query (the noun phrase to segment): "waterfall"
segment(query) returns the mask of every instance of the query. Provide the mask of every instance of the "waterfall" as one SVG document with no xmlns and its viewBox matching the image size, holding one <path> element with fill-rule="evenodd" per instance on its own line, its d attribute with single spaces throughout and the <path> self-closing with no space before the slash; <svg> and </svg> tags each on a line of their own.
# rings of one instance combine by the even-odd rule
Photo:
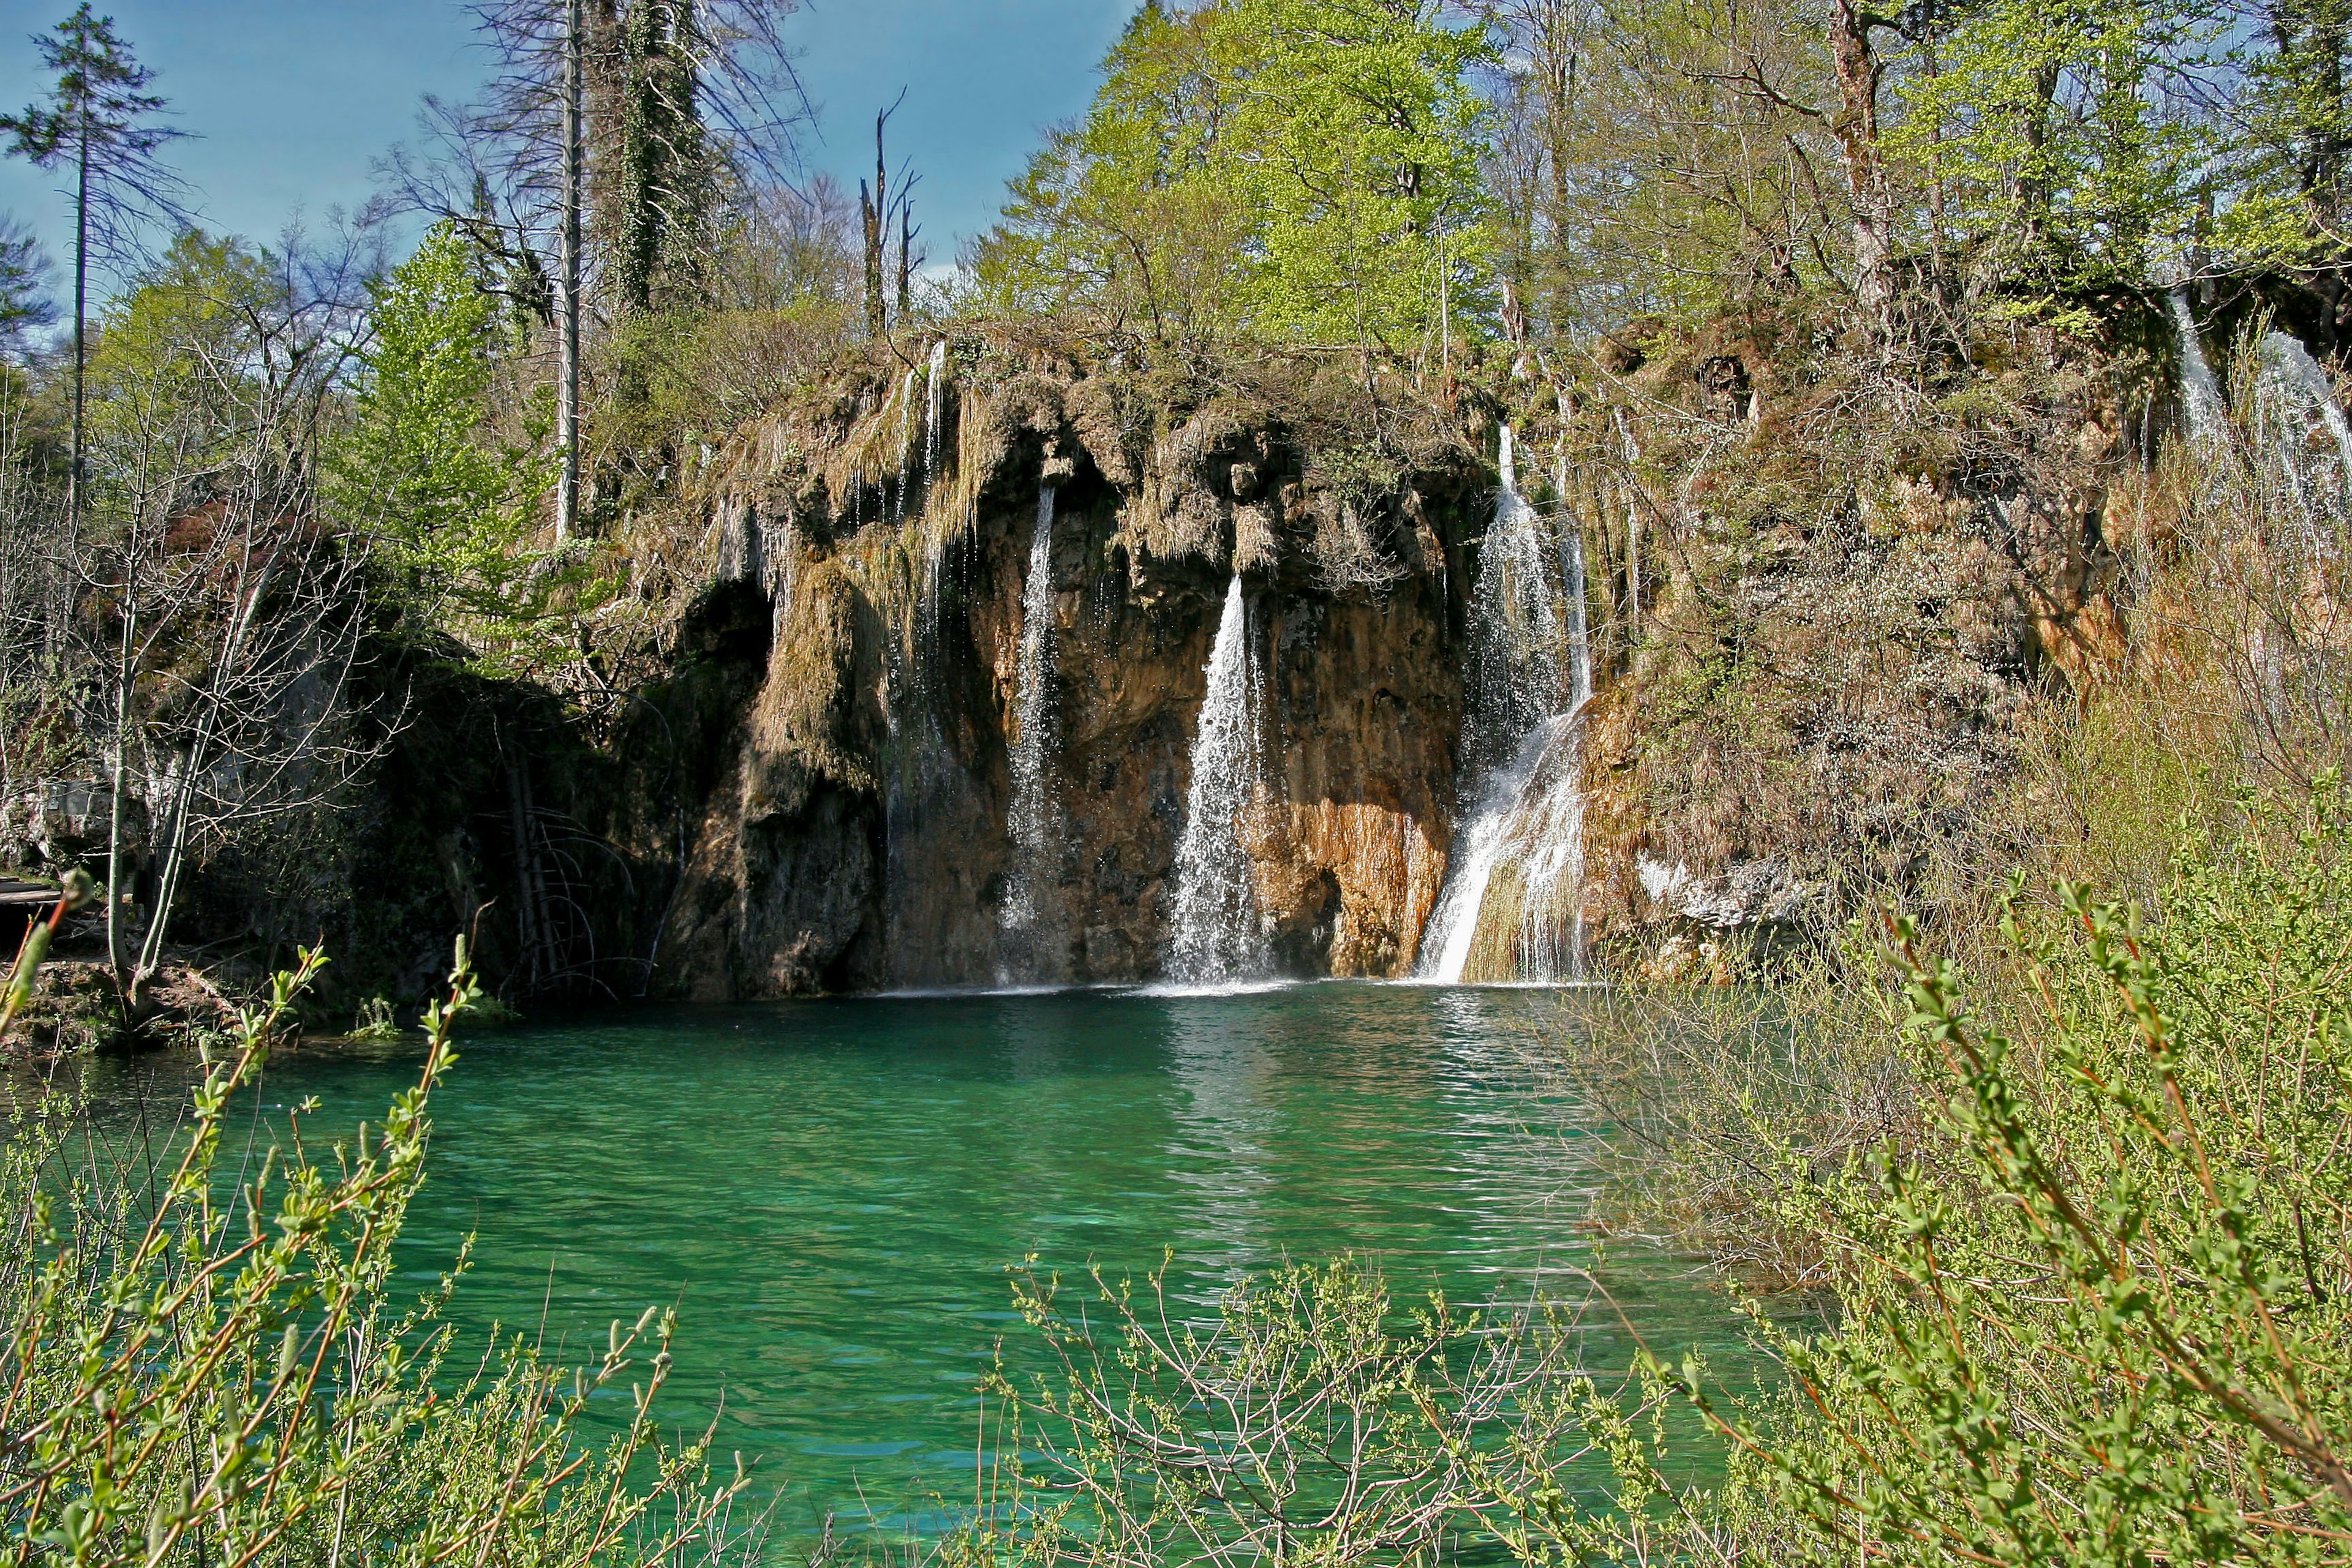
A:
<svg viewBox="0 0 2352 1568">
<path fill-rule="evenodd" d="M 941 420 L 949 342 L 943 338 L 934 344 L 927 366 L 925 427 L 926 444 L 923 479 L 926 500 L 936 482 L 941 435 Z"/>
<path fill-rule="evenodd" d="M 1255 672 L 1249 654 L 1244 586 L 1237 572 L 1228 589 L 1207 668 L 1208 683 L 1192 750 L 1192 775 L 1171 881 L 1172 916 L 1169 972 L 1179 982 L 1206 984 L 1261 977 L 1270 970 L 1271 958 L 1260 923 L 1254 865 L 1241 837 L 1245 816 L 1254 808 L 1259 772 Z"/>
<path fill-rule="evenodd" d="M 2263 371 L 2262 387 L 2273 416 L 2288 415 L 2280 434 L 2291 472 L 2305 468 L 2310 416 L 2319 414 L 2332 437 L 2345 481 L 2352 481 L 2352 425 L 2336 401 L 2334 387 L 2328 376 L 2300 341 L 2284 332 L 2272 331 L 2261 341 Z"/>
<path fill-rule="evenodd" d="M 1515 807 L 1528 789 L 1551 741 L 1553 725 L 1547 723 L 1527 735 L 1508 764 L 1493 771 L 1468 826 L 1459 839 L 1459 849 L 1424 935 L 1419 976 L 1443 984 L 1460 984 L 1471 955 L 1490 880 L 1507 845 Z"/>
<path fill-rule="evenodd" d="M 1029 978 L 1044 977 L 1047 970 L 1040 950 L 1045 890 L 1056 869 L 1060 842 L 1050 781 L 1052 639 L 1055 609 L 1051 569 L 1051 541 L 1057 489 L 1048 484 L 1040 489 L 1023 604 L 1008 828 L 1014 853 L 1011 883 L 1001 922 L 1002 931 L 1027 963 Z"/>
<path fill-rule="evenodd" d="M 911 450 L 914 438 L 915 385 L 918 371 L 910 366 L 906 374 L 900 392 L 901 416 L 898 442 L 898 468 L 894 507 L 894 521 L 903 526 L 908 510 L 908 494 Z"/>
<path fill-rule="evenodd" d="M 1568 474 L 1564 439 L 1556 459 L 1554 489 L 1559 511 L 1557 527 L 1563 588 L 1569 616 L 1569 643 L 1571 665 L 1570 703 L 1571 710 L 1581 706 L 1593 691 L 1587 577 L 1582 528 L 1567 505 Z"/>
<path fill-rule="evenodd" d="M 1481 549 L 1473 601 L 1469 654 L 1471 691 L 1465 739 L 1465 766 L 1470 774 L 1480 774 L 1508 761 L 1522 738 L 1559 706 L 1560 626 L 1553 595 L 1543 569 L 1546 546 L 1540 520 L 1517 488 L 1514 430 L 1507 425 L 1502 428 L 1499 462 L 1501 480 L 1493 523 Z"/>
<path fill-rule="evenodd" d="M 2180 364 L 2181 393 L 2191 440 L 2201 443 L 2220 437 L 2226 413 L 2221 389 L 2204 351 L 2191 311 L 2186 283 L 2176 283 L 2166 291 Z"/>
<path fill-rule="evenodd" d="M 948 342 L 943 337 L 934 344 L 927 364 L 922 481 L 923 515 L 929 516 L 931 498 L 939 478 L 944 392 L 946 387 Z M 950 540 L 937 519 L 932 519 L 923 539 L 924 584 L 918 612 L 918 640 L 927 661 L 939 656 L 939 627 L 946 552 Z"/>
<path fill-rule="evenodd" d="M 1568 612 L 1565 636 L 1544 575 L 1540 521 L 1517 490 L 1514 431 L 1504 426 L 1500 450 L 1501 486 L 1495 522 L 1482 552 L 1472 634 L 1473 676 L 1465 728 L 1465 781 L 1480 784 L 1423 941 L 1418 972 L 1423 979 L 1449 984 L 1464 980 L 1481 931 L 1509 916 L 1518 978 L 1546 980 L 1580 978 L 1583 793 L 1580 788 L 1579 711 L 1592 689 L 1581 530 L 1563 511 L 1554 546 Z M 1517 900 L 1502 898 L 1496 877 L 1505 872 Z M 1568 690 L 1561 691 L 1561 643 L 1569 661 Z"/>
</svg>

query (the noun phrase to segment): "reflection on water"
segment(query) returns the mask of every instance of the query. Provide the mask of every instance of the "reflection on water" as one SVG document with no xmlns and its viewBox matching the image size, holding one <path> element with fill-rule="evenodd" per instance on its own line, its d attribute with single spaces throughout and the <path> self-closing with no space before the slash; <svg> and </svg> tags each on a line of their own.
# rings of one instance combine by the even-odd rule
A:
<svg viewBox="0 0 2352 1568">
<path fill-rule="evenodd" d="M 1252 1026 L 1258 1010 L 1234 1006 L 1224 998 L 1189 997 L 1166 1002 L 1169 1070 L 1186 1093 L 1173 1109 L 1175 1124 L 1166 1150 L 1171 1179 L 1192 1195 L 1171 1243 L 1192 1264 L 1227 1280 L 1246 1272 L 1265 1257 L 1268 1237 L 1259 1212 L 1276 1176 L 1268 1168 L 1269 1146 L 1278 1134 L 1277 1113 L 1272 1102 L 1274 1061 L 1264 1030 Z"/>
<path fill-rule="evenodd" d="M 432 1173 L 403 1246 L 415 1286 L 427 1286 L 472 1230 L 480 1258 L 456 1314 L 469 1334 L 502 1323 L 585 1354 L 613 1318 L 674 1302 L 681 1318 L 671 1420 L 697 1424 L 725 1397 L 719 1447 L 751 1455 L 788 1491 L 788 1523 L 895 1511 L 937 1490 L 969 1496 L 979 1376 L 1002 1344 L 1015 1366 L 1032 1364 L 1003 1270 L 1032 1253 L 1046 1269 L 1139 1276 L 1172 1247 L 1171 1295 L 1204 1306 L 1240 1272 L 1352 1251 L 1379 1258 L 1405 1300 L 1437 1284 L 1457 1301 L 1524 1289 L 1536 1275 L 1592 1263 L 1580 1219 L 1592 1172 L 1578 1110 L 1542 1093 L 1522 1047 L 1577 999 L 1556 993 L 1321 984 L 1226 996 L 1105 993 L 846 1000 L 722 1009 L 646 1009 L 471 1040 L 436 1104 Z M 417 1067 L 412 1047 L 291 1054 L 273 1065 L 260 1092 L 267 1118 L 316 1095 L 310 1136 L 376 1116 Z M 1666 1260 L 1635 1257 L 1605 1271 L 1610 1292 L 1660 1348 L 1732 1342 L 1729 1315 Z M 93 1068 L 110 1114 L 184 1090 L 185 1068 L 154 1062 Z M 1593 1315 L 1587 1359 L 1622 1368 L 1628 1351 L 1612 1313 Z"/>
</svg>

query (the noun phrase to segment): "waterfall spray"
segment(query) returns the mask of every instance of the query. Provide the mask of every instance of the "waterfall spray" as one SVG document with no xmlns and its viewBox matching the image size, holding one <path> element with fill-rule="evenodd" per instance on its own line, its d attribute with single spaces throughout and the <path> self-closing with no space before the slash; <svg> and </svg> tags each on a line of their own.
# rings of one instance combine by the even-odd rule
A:
<svg viewBox="0 0 2352 1568">
<path fill-rule="evenodd" d="M 1258 910 L 1254 864 L 1241 837 L 1245 818 L 1255 806 L 1259 776 L 1256 679 L 1249 647 L 1243 580 L 1237 572 L 1228 588 L 1207 668 L 1208 683 L 1192 751 L 1192 775 L 1171 883 L 1173 907 L 1169 971 L 1174 978 L 1192 984 L 1263 977 L 1272 965 Z"/>
<path fill-rule="evenodd" d="M 1045 971 L 1040 950 L 1045 887 L 1056 868 L 1059 841 L 1049 770 L 1052 717 L 1048 689 L 1052 675 L 1052 636 L 1055 607 L 1051 576 L 1051 544 L 1057 489 L 1050 485 L 1040 489 L 1024 595 L 1008 828 L 1014 852 L 1012 882 L 1000 926 L 1014 948 L 1024 948 L 1032 979 Z"/>
</svg>

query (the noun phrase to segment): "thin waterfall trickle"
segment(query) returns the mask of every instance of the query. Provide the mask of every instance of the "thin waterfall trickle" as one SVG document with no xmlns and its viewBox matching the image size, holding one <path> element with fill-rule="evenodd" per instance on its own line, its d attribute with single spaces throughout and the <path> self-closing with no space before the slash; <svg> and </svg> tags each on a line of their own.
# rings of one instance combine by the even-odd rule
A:
<svg viewBox="0 0 2352 1568">
<path fill-rule="evenodd" d="M 1011 883 L 1000 922 L 1008 957 L 1021 960 L 1026 973 L 1006 972 L 1004 979 L 1050 977 L 1044 950 L 1047 893 L 1058 865 L 1060 838 L 1051 780 L 1053 626 L 1055 609 L 1051 566 L 1052 535 L 1057 488 L 1047 484 L 1039 492 L 1023 607 L 1008 827 L 1013 852 Z"/>
<path fill-rule="evenodd" d="M 898 470 L 894 506 L 896 522 L 903 526 L 908 513 L 908 495 L 911 451 L 914 439 L 915 384 L 918 371 L 912 367 L 908 370 L 900 393 L 901 413 L 898 443 Z"/>
<path fill-rule="evenodd" d="M 2192 439 L 2201 443 L 2220 437 L 2227 412 L 2221 388 L 2207 357 L 2190 308 L 2186 283 L 2176 283 L 2167 289 L 2168 305 L 2180 363 L 2180 387 L 2186 418 Z"/>
<path fill-rule="evenodd" d="M 927 500 L 937 481 L 949 342 L 943 338 L 934 344 L 927 365 L 925 423 L 926 445 L 923 477 L 924 493 Z"/>
<path fill-rule="evenodd" d="M 1567 612 L 1565 637 L 1544 574 L 1540 520 L 1517 489 L 1513 430 L 1502 431 L 1496 519 L 1482 552 L 1473 625 L 1470 711 L 1465 720 L 1465 784 L 1476 784 L 1475 806 L 1456 842 L 1455 856 L 1423 939 L 1418 972 L 1423 979 L 1453 984 L 1465 978 L 1481 932 L 1507 915 L 1517 934 L 1511 950 L 1517 979 L 1580 979 L 1583 792 L 1580 787 L 1579 712 L 1592 689 L 1581 531 L 1561 505 L 1554 546 Z M 1570 668 L 1568 690 L 1560 689 L 1562 642 Z M 1556 489 L 1565 496 L 1564 463 Z M 1499 897 L 1507 884 L 1517 900 Z"/>
<path fill-rule="evenodd" d="M 1244 582 L 1236 572 L 1227 592 L 1207 668 L 1208 684 L 1192 750 L 1192 775 L 1171 885 L 1172 910 L 1169 973 L 1177 981 L 1198 984 L 1254 979 L 1270 973 L 1271 954 L 1259 917 L 1255 867 L 1242 836 L 1260 784 L 1257 679 L 1250 654 Z"/>
<path fill-rule="evenodd" d="M 1579 520 L 1567 509 L 1568 470 L 1564 440 L 1555 464 L 1554 491 L 1559 510 L 1557 535 L 1569 620 L 1568 632 L 1571 665 L 1570 701 L 1570 711 L 1580 707 L 1594 692 L 1583 532 Z"/>
<path fill-rule="evenodd" d="M 944 337 L 934 344 L 926 369 L 921 515 L 929 521 L 922 538 L 924 579 L 917 615 L 919 645 L 928 664 L 940 657 L 940 626 L 947 552 L 957 532 L 931 512 L 932 500 L 940 473 L 948 343 Z"/>
</svg>

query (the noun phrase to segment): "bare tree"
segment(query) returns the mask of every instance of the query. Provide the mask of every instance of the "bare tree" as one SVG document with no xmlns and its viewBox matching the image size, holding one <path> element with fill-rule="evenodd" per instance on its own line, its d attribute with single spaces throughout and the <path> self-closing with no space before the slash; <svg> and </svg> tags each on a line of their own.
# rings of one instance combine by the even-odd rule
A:
<svg viewBox="0 0 2352 1568">
<path fill-rule="evenodd" d="M 591 297 L 603 288 L 615 309 L 644 308 L 663 234 L 714 191 L 735 201 L 763 184 L 783 182 L 793 165 L 795 129 L 810 116 L 782 29 L 797 0 L 477 0 L 472 14 L 498 64 L 479 100 L 467 105 L 426 100 L 425 152 L 394 149 L 383 171 L 399 202 L 457 225 L 502 271 L 494 288 L 557 332 L 558 438 L 562 459 L 554 522 L 559 540 L 577 531 L 582 466 L 582 353 Z M 629 171 L 652 157 L 666 172 L 632 181 Z M 650 117 L 629 112 L 631 93 L 659 110 Z M 612 255 L 600 260 L 588 243 L 593 233 Z M 589 217 L 599 205 L 614 210 L 593 225 Z M 553 282 L 543 254 L 554 252 Z"/>
<path fill-rule="evenodd" d="M 66 681 L 78 693 L 81 731 L 100 757 L 107 793 L 107 942 L 118 998 L 127 1018 L 142 1016 L 191 868 L 256 826 L 320 807 L 373 752 L 350 694 L 366 618 L 361 558 L 349 542 L 325 532 L 316 520 L 317 448 L 331 389 L 356 346 L 377 253 L 374 233 L 364 225 L 321 250 L 292 235 L 278 254 L 186 235 L 122 306 L 142 322 L 141 349 L 110 366 L 92 410 L 91 535 L 72 557 L 77 610 Z"/>
</svg>

